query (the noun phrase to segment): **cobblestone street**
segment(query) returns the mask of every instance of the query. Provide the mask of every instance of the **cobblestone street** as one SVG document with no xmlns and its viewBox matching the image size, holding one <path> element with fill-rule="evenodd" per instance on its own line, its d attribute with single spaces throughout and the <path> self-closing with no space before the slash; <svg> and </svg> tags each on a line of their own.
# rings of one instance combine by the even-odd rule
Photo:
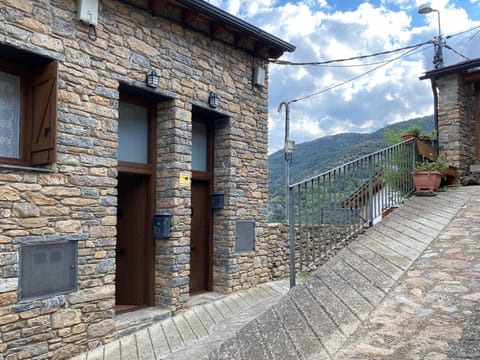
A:
<svg viewBox="0 0 480 360">
<path fill-rule="evenodd" d="M 167 323 L 153 325 L 148 331 L 149 336 L 133 334 L 75 359 L 81 360 L 100 359 L 207 359 L 211 360 L 318 359 L 376 359 L 407 360 L 480 359 L 480 187 L 452 188 L 433 197 L 412 197 L 383 221 L 369 229 L 289 292 L 278 287 L 272 293 L 270 286 L 248 291 L 239 297 L 250 298 L 249 291 L 256 291 L 258 300 L 250 304 L 239 302 L 238 295 L 230 295 L 209 305 L 203 305 L 207 311 L 211 306 L 237 308 L 237 312 L 223 318 L 215 319 L 204 336 L 198 336 L 191 341 L 176 319 L 176 331 L 165 331 Z M 194 307 L 182 315 L 186 320 L 203 309 Z M 258 290 L 263 292 L 264 301 L 259 303 Z M 235 302 L 245 307 L 233 306 Z"/>
<path fill-rule="evenodd" d="M 432 360 L 455 359 L 480 359 L 480 193 L 476 191 L 449 224 L 424 252 L 402 278 L 399 284 L 371 314 L 344 348 L 336 354 L 335 359 L 428 359 Z"/>
</svg>

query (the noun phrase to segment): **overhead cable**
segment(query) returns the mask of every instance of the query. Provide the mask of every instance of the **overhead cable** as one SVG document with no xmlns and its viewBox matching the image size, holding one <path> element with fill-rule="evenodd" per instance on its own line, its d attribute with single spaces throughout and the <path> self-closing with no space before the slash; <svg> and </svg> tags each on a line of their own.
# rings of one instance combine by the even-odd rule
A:
<svg viewBox="0 0 480 360">
<path fill-rule="evenodd" d="M 345 62 L 349 61 L 362 59 L 384 55 L 402 51 L 410 49 L 415 48 L 428 44 L 435 43 L 431 40 L 425 42 L 400 48 L 370 54 L 357 56 L 348 58 L 336 59 L 314 62 L 294 62 L 286 60 L 273 59 L 269 59 L 269 63 L 280 65 L 303 66 L 311 65 L 312 66 L 320 66 L 329 64 L 337 62 Z M 477 26 L 470 29 L 450 35 L 447 35 L 445 38 L 447 39 L 464 34 L 466 33 L 480 28 L 480 26 Z M 480 31 L 474 34 L 469 40 L 471 41 Z M 349 65 L 349 67 L 358 66 L 365 66 L 360 64 L 358 65 Z M 462 57 L 464 55 L 458 54 Z"/>
<path fill-rule="evenodd" d="M 411 55 L 417 48 L 422 45 L 417 45 L 415 49 L 412 49 L 399 56 L 388 61 L 376 67 L 354 77 L 349 79 L 333 85 L 329 87 L 308 95 L 289 101 L 288 103 L 292 103 L 301 101 L 313 97 L 341 86 L 347 83 L 355 80 L 371 73 L 386 65 L 404 57 Z"/>
<path fill-rule="evenodd" d="M 480 29 L 480 25 L 475 27 L 474 27 L 467 30 L 462 31 L 451 35 L 448 35 L 444 38 L 448 39 L 457 36 L 462 35 L 468 32 L 478 29 Z M 470 40 L 478 34 L 478 30 L 470 39 Z"/>
<path fill-rule="evenodd" d="M 270 59 L 269 62 L 280 65 L 298 65 L 302 66 L 307 65 L 323 65 L 332 63 L 337 62 L 343 62 L 355 60 L 368 58 L 377 56 L 389 54 L 406 50 L 419 47 L 427 44 L 432 43 L 431 39 L 430 41 L 395 49 L 366 55 L 362 55 L 349 58 L 329 60 L 320 62 L 293 62 L 285 60 Z"/>
<path fill-rule="evenodd" d="M 444 44 L 444 47 L 447 48 L 466 60 L 470 60 L 470 58 L 469 58 L 458 51 L 452 47 L 446 44 Z"/>
</svg>

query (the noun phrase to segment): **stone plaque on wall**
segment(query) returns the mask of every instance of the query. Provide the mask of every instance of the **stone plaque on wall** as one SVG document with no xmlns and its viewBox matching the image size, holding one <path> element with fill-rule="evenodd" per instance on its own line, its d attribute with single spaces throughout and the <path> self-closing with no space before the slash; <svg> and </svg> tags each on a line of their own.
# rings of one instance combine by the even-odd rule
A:
<svg viewBox="0 0 480 360">
<path fill-rule="evenodd" d="M 236 226 L 235 249 L 235 253 L 254 251 L 255 249 L 255 221 L 237 221 Z"/>
</svg>

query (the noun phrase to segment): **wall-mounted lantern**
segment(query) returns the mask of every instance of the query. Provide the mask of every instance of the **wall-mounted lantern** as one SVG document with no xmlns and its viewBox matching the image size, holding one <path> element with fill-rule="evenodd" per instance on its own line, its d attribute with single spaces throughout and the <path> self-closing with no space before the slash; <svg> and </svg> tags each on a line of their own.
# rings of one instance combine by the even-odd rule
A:
<svg viewBox="0 0 480 360">
<path fill-rule="evenodd" d="M 214 209 L 223 209 L 224 207 L 224 193 L 216 192 L 211 194 L 211 208 Z"/>
<path fill-rule="evenodd" d="M 146 75 L 146 83 L 148 87 L 155 88 L 158 86 L 159 82 L 159 77 L 156 71 L 154 70 L 149 70 Z"/>
<path fill-rule="evenodd" d="M 170 234 L 171 220 L 170 222 L 171 215 L 169 211 L 162 211 L 154 214 L 153 223 L 153 237 L 158 238 L 170 238 Z"/>
<path fill-rule="evenodd" d="M 210 107 L 215 108 L 219 105 L 219 98 L 217 94 L 213 92 L 210 92 L 208 100 L 208 103 Z"/>
<path fill-rule="evenodd" d="M 259 87 L 263 87 L 265 84 L 265 69 L 261 66 L 256 66 L 254 70 L 253 81 L 254 85 Z"/>
</svg>

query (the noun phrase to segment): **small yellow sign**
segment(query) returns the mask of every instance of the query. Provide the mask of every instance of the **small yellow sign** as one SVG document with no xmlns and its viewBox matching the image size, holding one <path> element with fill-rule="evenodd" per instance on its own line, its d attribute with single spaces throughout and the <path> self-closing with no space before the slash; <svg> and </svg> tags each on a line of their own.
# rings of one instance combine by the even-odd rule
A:
<svg viewBox="0 0 480 360">
<path fill-rule="evenodd" d="M 180 184 L 186 186 L 190 186 L 191 184 L 191 177 L 190 173 L 186 172 L 181 172 L 180 175 Z"/>
</svg>

